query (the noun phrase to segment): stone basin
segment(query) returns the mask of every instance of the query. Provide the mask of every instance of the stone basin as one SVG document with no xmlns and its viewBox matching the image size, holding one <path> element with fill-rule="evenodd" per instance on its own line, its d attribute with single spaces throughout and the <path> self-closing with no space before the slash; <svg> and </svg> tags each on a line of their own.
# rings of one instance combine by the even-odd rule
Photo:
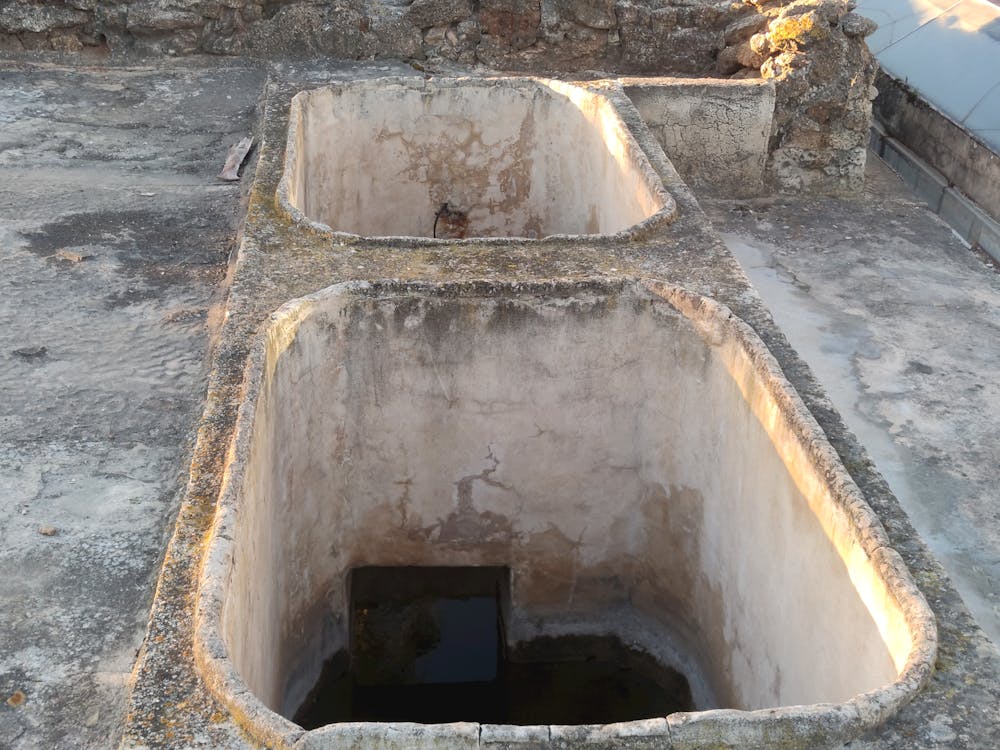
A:
<svg viewBox="0 0 1000 750">
<path fill-rule="evenodd" d="M 538 240 L 554 236 L 621 236 L 635 230 L 672 221 L 677 207 L 615 106 L 632 107 L 624 96 L 540 78 L 388 79 L 351 82 L 298 93 L 291 104 L 284 170 L 278 190 L 278 202 L 296 219 L 345 237 L 400 237 L 455 241 L 490 238 Z"/>
<path fill-rule="evenodd" d="M 346 282 L 289 303 L 272 315 L 255 342 L 247 367 L 245 393 L 199 592 L 196 657 L 210 687 L 257 740 L 286 747 L 821 747 L 841 744 L 889 716 L 929 679 L 937 650 L 934 619 L 872 511 L 766 348 L 748 326 L 712 300 L 656 280 L 508 283 Z M 348 644 L 350 572 L 368 566 L 492 566 L 510 569 L 507 638 L 513 643 L 554 635 L 612 635 L 687 675 L 697 710 L 608 725 L 506 726 L 463 721 L 446 724 L 345 722 L 305 731 L 290 720 L 314 683 L 325 658 Z"/>
</svg>

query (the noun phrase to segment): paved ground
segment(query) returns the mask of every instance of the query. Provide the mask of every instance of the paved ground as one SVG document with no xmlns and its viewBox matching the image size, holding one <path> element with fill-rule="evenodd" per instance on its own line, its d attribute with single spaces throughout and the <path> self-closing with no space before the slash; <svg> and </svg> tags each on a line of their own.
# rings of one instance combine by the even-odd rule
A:
<svg viewBox="0 0 1000 750">
<path fill-rule="evenodd" d="M 183 486 L 192 429 L 201 410 L 213 306 L 217 305 L 240 206 L 240 188 L 214 179 L 229 145 L 250 131 L 262 74 L 240 67 L 119 71 L 0 68 L 0 515 L 0 748 L 108 748 L 117 744 L 127 678 L 141 641 L 156 575 Z M 995 640 L 1000 640 L 997 583 L 1000 579 L 1000 447 L 996 425 L 1000 424 L 1000 278 L 881 169 L 875 167 L 867 196 L 853 200 L 786 198 L 768 204 L 706 200 L 706 206 L 794 344 L 817 373 Z"/>
<path fill-rule="evenodd" d="M 125 685 L 143 636 L 156 577 L 186 477 L 186 450 L 202 405 L 210 308 L 217 303 L 240 205 L 240 187 L 215 180 L 230 144 L 249 132 L 262 78 L 247 70 L 73 72 L 39 69 L 0 71 L 0 547 L 0 748 L 108 748 L 116 746 L 124 708 Z M 23 692 L 23 706 L 3 702 Z"/>
<path fill-rule="evenodd" d="M 943 564 L 971 610 L 994 643 L 1000 643 L 1000 274 L 964 245 L 947 226 L 927 210 L 878 158 L 870 157 L 867 193 L 854 200 L 814 199 L 788 195 L 772 203 L 701 200 L 709 216 L 743 266 L 793 346 L 813 370 L 847 424 L 865 446 L 919 532 Z"/>
</svg>

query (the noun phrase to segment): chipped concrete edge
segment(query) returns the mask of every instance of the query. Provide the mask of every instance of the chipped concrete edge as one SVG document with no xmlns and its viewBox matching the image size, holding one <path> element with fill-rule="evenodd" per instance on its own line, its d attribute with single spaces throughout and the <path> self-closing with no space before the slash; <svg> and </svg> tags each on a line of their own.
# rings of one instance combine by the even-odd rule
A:
<svg viewBox="0 0 1000 750">
<path fill-rule="evenodd" d="M 268 317 L 255 335 L 245 369 L 243 392 L 199 581 L 194 626 L 194 662 L 212 693 L 231 711 L 235 721 L 258 743 L 281 749 L 357 748 L 377 745 L 383 748 L 453 748 L 656 747 L 684 750 L 706 747 L 771 748 L 815 748 L 841 744 L 884 722 L 926 685 L 932 674 L 937 653 L 937 630 L 934 616 L 898 553 L 890 547 L 885 531 L 819 426 L 783 373 L 778 362 L 750 326 L 719 302 L 657 279 L 599 279 L 518 283 L 469 280 L 460 282 L 348 281 L 286 303 Z M 618 296 L 629 289 L 661 299 L 690 321 L 709 344 L 733 343 L 747 358 L 815 467 L 827 480 L 836 509 L 848 518 L 852 534 L 901 613 L 911 641 L 907 657 L 896 681 L 840 703 L 781 707 L 750 711 L 723 709 L 671 714 L 664 718 L 591 726 L 512 727 L 474 724 L 341 723 L 307 731 L 265 706 L 244 684 L 229 656 L 220 630 L 233 538 L 235 513 L 247 464 L 256 407 L 266 375 L 268 344 L 276 337 L 289 340 L 318 302 L 375 294 L 438 294 L 473 296 L 500 290 L 509 295 L 568 293 L 583 287 Z"/>
<path fill-rule="evenodd" d="M 620 86 L 613 80 L 604 81 L 608 86 L 590 85 L 596 82 L 576 83 L 534 76 L 454 77 L 414 77 L 392 76 L 356 82 L 342 82 L 300 91 L 292 97 L 287 116 L 287 133 L 281 175 L 275 195 L 276 207 L 294 224 L 330 238 L 336 243 L 345 245 L 389 239 L 398 247 L 428 247 L 471 244 L 505 246 L 605 244 L 641 240 L 672 224 L 678 216 L 678 206 L 671 192 L 674 185 L 683 183 L 667 159 Z M 640 171 L 648 188 L 662 204 L 654 214 L 626 229 L 615 233 L 586 235 L 570 234 L 554 234 L 539 238 L 515 237 L 477 237 L 465 239 L 444 239 L 405 236 L 367 237 L 334 229 L 327 224 L 311 219 L 295 204 L 291 177 L 298 153 L 297 137 L 302 125 L 304 103 L 316 91 L 335 88 L 382 87 L 394 86 L 422 90 L 432 85 L 438 89 L 457 88 L 470 85 L 521 88 L 532 84 L 547 87 L 559 95 L 573 100 L 574 95 L 585 94 L 598 97 L 603 107 L 611 107 L 619 124 L 618 135 L 624 143 L 633 165 Z M 673 175 L 677 182 L 664 180 L 664 175 Z"/>
</svg>

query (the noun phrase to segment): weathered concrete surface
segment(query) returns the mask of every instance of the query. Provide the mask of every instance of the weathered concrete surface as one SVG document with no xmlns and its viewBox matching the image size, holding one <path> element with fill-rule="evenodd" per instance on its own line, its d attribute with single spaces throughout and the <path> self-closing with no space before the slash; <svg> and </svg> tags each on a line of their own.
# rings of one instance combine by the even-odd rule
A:
<svg viewBox="0 0 1000 750">
<path fill-rule="evenodd" d="M 112 748 L 121 734 L 127 681 L 145 630 L 156 574 L 184 484 L 191 435 L 203 402 L 208 334 L 239 212 L 240 189 L 215 179 L 228 145 L 249 131 L 262 77 L 248 69 L 105 71 L 6 68 L 0 72 L 0 479 L 0 748 Z M 25 695 L 22 706 L 4 702 L 19 690 Z"/>
<path fill-rule="evenodd" d="M 678 204 L 679 217 L 670 234 L 622 244 L 583 241 L 561 246 L 460 243 L 430 247 L 374 242 L 329 243 L 329 238 L 304 230 L 275 207 L 274 194 L 281 172 L 285 130 L 282 117 L 270 117 L 263 129 L 264 144 L 247 219 L 254 228 L 244 240 L 229 300 L 229 312 L 209 385 L 207 406 L 192 465 L 193 475 L 161 576 L 145 649 L 138 664 L 125 737 L 128 747 L 231 740 L 236 726 L 263 726 L 265 743 L 286 748 L 298 735 L 293 727 L 270 710 L 228 711 L 212 698 L 212 693 L 237 694 L 241 687 L 225 675 L 208 673 L 211 686 L 206 685 L 188 647 L 192 641 L 191 600 L 221 484 L 252 333 L 280 304 L 342 280 L 385 278 L 444 281 L 476 279 L 511 281 L 631 275 L 667 278 L 681 282 L 692 291 L 722 301 L 753 328 L 771 350 L 886 527 L 889 534 L 946 629 L 935 676 L 913 704 L 870 736 L 882 747 L 914 747 L 914 737 L 926 738 L 933 729 L 929 718 L 945 713 L 973 746 L 994 746 L 1000 695 L 998 655 L 971 619 L 853 436 L 846 431 L 816 381 L 788 345 L 722 243 L 704 222 L 693 196 L 666 161 L 650 159 Z M 704 717 L 688 731 L 675 719 L 682 747 L 700 733 L 718 743 L 738 736 L 743 746 L 766 747 L 774 718 L 764 713 Z M 337 69 L 283 66 L 278 80 L 269 89 L 269 111 L 286 112 L 293 93 L 303 87 L 369 74 L 370 68 Z M 834 723 L 810 734 L 818 717 L 792 712 L 781 732 L 799 746 L 817 747 L 837 735 Z M 610 747 L 607 735 L 585 728 L 573 732 L 594 747 Z M 201 661 L 225 657 L 225 645 L 208 639 L 198 657 Z M 566 746 L 566 732 L 550 734 L 551 746 Z"/>
<path fill-rule="evenodd" d="M 75 306 L 68 310 L 54 306 L 42 317 L 29 308 L 10 306 L 4 296 L 4 319 L 14 323 L 0 328 L 4 354 L 25 347 L 26 333 L 68 336 L 66 331 L 77 332 L 81 318 L 96 326 L 109 314 L 124 316 L 128 311 L 92 313 L 88 305 L 116 292 L 122 297 L 141 292 L 148 297 L 131 314 L 149 308 L 149 316 L 127 320 L 128 336 L 139 330 L 138 342 L 151 335 L 142 329 L 170 330 L 155 317 L 161 306 L 171 311 L 176 301 L 183 306 L 204 307 L 210 295 L 208 287 L 175 285 L 159 292 L 150 281 L 160 277 L 162 266 L 127 283 L 121 267 L 91 284 L 82 275 L 91 259 L 68 267 L 69 273 L 55 275 L 55 259 L 43 261 L 26 249 L 27 239 L 17 233 L 21 216 L 30 232 L 63 216 L 105 210 L 117 212 L 149 198 L 135 193 L 157 192 L 167 212 L 183 208 L 183 217 L 195 217 L 160 245 L 149 242 L 161 238 L 163 221 L 156 222 L 157 230 L 111 246 L 116 260 L 134 257 L 142 248 L 159 247 L 166 256 L 177 260 L 173 242 L 184 248 L 192 237 L 203 239 L 207 230 L 215 237 L 228 230 L 228 220 L 239 204 L 232 188 L 215 188 L 212 176 L 219 168 L 227 147 L 245 133 L 246 114 L 239 114 L 258 95 L 257 81 L 232 71 L 221 71 L 216 60 L 212 70 L 171 72 L 161 66 L 157 71 L 129 72 L 104 69 L 98 72 L 55 69 L 13 72 L 9 66 L 2 75 L 3 102 L 23 102 L 15 108 L 1 110 L 18 127 L 16 141 L 0 155 L 4 179 L 0 184 L 5 234 L 3 241 L 5 267 L 2 284 L 24 297 L 30 290 L 24 278 L 41 284 L 40 273 L 54 294 L 75 289 Z M 288 245 L 293 258 L 307 265 L 310 283 L 291 279 L 283 265 L 288 256 L 263 259 L 264 265 L 233 298 L 234 310 L 244 316 L 233 328 L 247 340 L 257 322 L 289 297 L 308 293 L 331 280 L 377 275 L 381 277 L 492 276 L 514 278 L 526 273 L 576 277 L 597 273 L 686 274 L 695 290 L 724 300 L 756 329 L 774 353 L 876 510 L 938 616 L 942 639 L 937 670 L 928 689 L 879 732 L 853 743 L 853 748 L 931 748 L 948 747 L 993 748 L 1000 744 L 1000 684 L 1000 658 L 967 614 L 965 607 L 872 467 L 856 439 L 845 430 L 829 401 L 752 295 L 731 280 L 737 271 L 726 254 L 710 236 L 696 234 L 681 246 L 589 249 L 571 258 L 563 252 L 513 253 L 497 248 L 472 247 L 449 252 L 380 253 L 372 248 L 346 248 L 334 254 L 309 249 L 293 241 Z M 75 589 L 69 582 L 85 563 L 97 565 L 98 557 L 55 558 L 47 554 L 53 542 L 62 544 L 68 537 L 21 534 L 25 547 L 8 548 L 9 510 L 4 520 L 4 586 L 20 586 L 32 577 L 26 572 L 50 565 L 60 573 L 59 584 L 65 587 L 64 602 L 42 623 L 34 616 L 39 607 L 57 606 L 37 594 L 25 608 L 17 603 L 22 590 L 4 589 L 3 626 L 0 642 L 4 690 L 22 690 L 26 671 L 37 681 L 25 691 L 27 700 L 19 708 L 0 701 L 0 742 L 20 748 L 80 747 L 107 748 L 120 733 L 122 681 L 138 643 L 152 580 L 120 595 L 119 587 L 104 582 L 125 579 L 126 586 L 152 574 L 174 514 L 167 511 L 189 465 L 176 446 L 169 459 L 156 460 L 157 471 L 146 474 L 129 473 L 149 479 L 150 494 L 135 495 L 152 500 L 151 511 L 161 519 L 146 526 L 140 546 L 147 560 L 115 579 L 102 567 Z M 221 450 L 225 443 L 217 439 L 234 417 L 229 406 L 238 393 L 246 352 L 237 345 L 218 350 L 211 385 L 212 405 L 201 428 L 206 452 L 196 460 L 192 486 L 161 582 L 162 600 L 154 613 L 135 687 L 130 699 L 131 716 L 127 728 L 128 744 L 152 747 L 182 746 L 241 747 L 246 742 L 194 674 L 190 645 L 190 593 L 195 574 L 193 567 L 217 494 L 219 475 L 210 457 L 213 445 Z M 125 388 L 129 359 L 116 360 L 96 375 L 88 376 L 87 364 L 75 369 L 74 378 L 90 377 L 106 389 L 105 403 L 117 402 L 112 418 L 100 423 L 101 411 L 85 409 L 89 401 L 50 398 L 48 403 L 32 400 L 17 387 L 12 392 L 17 400 L 3 418 L 4 457 L 28 449 L 32 463 L 41 464 L 49 454 L 49 443 L 58 443 L 67 427 L 87 420 L 104 429 L 119 424 L 135 426 L 134 410 L 120 405 L 122 400 L 141 404 L 156 394 L 164 379 L 148 373 L 147 391 Z M 872 233 L 888 219 L 913 224 L 916 230 L 894 227 L 915 242 L 914 233 L 927 240 L 917 262 L 906 265 L 905 274 L 918 275 L 929 267 L 937 288 L 961 289 L 962 284 L 982 277 L 963 262 L 938 265 L 935 256 L 960 257 L 961 248 L 948 244 L 948 230 L 939 227 L 930 233 L 918 208 L 901 198 L 877 202 L 884 186 L 879 183 L 863 202 L 824 202 L 834 216 L 848 217 Z M 199 377 L 185 374 L 171 388 L 172 395 L 187 405 L 184 417 L 172 411 L 170 404 L 155 405 L 151 400 L 142 409 L 142 431 L 170 430 L 175 434 L 163 437 L 163 444 L 177 445 L 198 415 Z M 126 106 L 111 107 L 112 99 L 89 95 L 91 85 L 102 87 L 123 80 L 142 80 L 141 91 L 154 92 L 145 105 L 129 111 L 126 91 L 119 92 Z M 106 439 L 80 448 L 90 456 L 92 448 L 106 450 L 120 468 L 145 472 L 150 462 L 129 455 Z M 179 356 L 193 369 L 204 350 L 205 334 L 194 330 L 183 346 L 176 346 L 165 355 L 169 361 Z M 9 422 L 21 429 L 45 416 L 49 440 L 24 441 L 24 448 L 10 438 Z M 948 407 L 951 417 L 972 425 L 983 404 L 978 400 L 949 399 L 941 408 Z M 13 487 L 15 497 L 34 497 L 34 489 L 21 484 L 25 472 L 17 469 L 4 472 L 4 503 Z M 976 306 L 966 306 L 952 320 L 953 330 L 968 331 L 959 325 L 969 311 L 995 304 L 995 291 L 976 287 Z M 78 486 L 86 460 L 77 453 L 74 462 L 55 478 L 65 486 Z M 935 353 L 925 336 L 908 341 L 913 360 L 922 362 Z M 118 664 L 101 657 L 103 644 L 95 646 L 98 636 L 109 638 L 110 651 L 122 654 Z M 948 521 L 953 514 L 952 505 L 942 501 L 933 509 L 940 521 Z M 330 81 L 330 71 L 307 76 L 299 71 L 311 86 Z M 95 688 L 101 671 L 114 672 L 114 686 Z M 93 506 L 114 509 L 103 517 L 109 525 L 121 511 L 121 504 Z M 108 545 L 108 536 L 103 527 L 91 530 L 91 539 Z M 190 119 L 203 110 L 220 116 L 193 125 Z M 123 317 L 115 317 L 117 327 L 97 329 L 121 338 Z M 351 74 L 384 75 L 401 70 L 358 69 Z M 878 318 L 872 310 L 856 308 L 865 325 Z M 894 401 L 902 408 L 915 403 L 905 391 Z M 680 221 L 697 208 L 685 197 Z M 860 270 L 871 271 L 867 253 L 858 255 Z M 224 262 L 220 251 L 211 266 L 220 274 Z M 797 298 L 794 309 L 808 311 L 807 299 Z M 839 281 L 832 272 L 821 280 L 832 287 Z M 988 509 L 994 499 L 983 489 L 983 509 Z M 80 100 L 108 102 L 108 106 L 97 109 Z M 221 190 L 227 197 L 217 204 L 208 199 Z M 100 158 L 127 156 L 110 164 L 93 155 L 95 147 Z M 958 435 L 953 455 L 960 456 L 964 444 Z M 586 739 L 596 747 L 603 741 L 598 733 Z M 948 345 L 975 338 L 966 332 Z M 116 222 L 107 234 L 116 238 L 121 222 Z M 67 279 L 82 279 L 83 287 L 68 285 Z M 136 527 L 150 519 L 145 513 L 132 524 Z M 1 137 L 8 137 L 10 123 L 5 121 Z M 155 180 L 156 188 L 133 190 Z M 9 358 L 2 365 L 21 364 L 21 359 Z M 566 734 L 551 739 L 565 746 Z M 880 251 L 877 245 L 863 248 L 868 253 Z M 923 445 L 935 445 L 936 432 Z M 201 91 L 211 96 L 191 97 L 192 92 Z M 167 170 L 162 179 L 154 172 L 157 168 Z M 163 99 L 162 111 L 155 102 L 157 95 Z M 175 320 L 182 320 L 187 313 L 177 311 Z M 939 460 L 927 452 L 929 465 Z M 976 517 L 988 521 L 988 510 Z M 262 258 L 258 247 L 247 249 Z M 275 241 L 285 238 L 276 228 Z M 131 227 L 143 225 L 130 217 Z M 979 463 L 979 470 L 986 472 L 990 467 Z M 249 288 L 256 289 L 257 297 L 250 297 Z M 116 561 L 127 556 L 121 548 Z M 32 130 L 46 137 L 33 138 Z M 4 395 L 12 391 L 4 382 Z M 97 720 L 87 726 L 97 710 Z M 88 493 L 87 506 L 95 499 Z M 988 486 L 986 473 L 981 488 Z M 274 214 L 263 209 L 264 218 Z"/>
</svg>

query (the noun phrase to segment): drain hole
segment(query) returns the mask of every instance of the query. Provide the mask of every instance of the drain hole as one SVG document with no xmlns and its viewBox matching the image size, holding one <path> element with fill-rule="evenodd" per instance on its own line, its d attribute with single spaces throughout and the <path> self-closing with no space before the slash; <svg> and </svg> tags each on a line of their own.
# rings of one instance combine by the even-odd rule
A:
<svg viewBox="0 0 1000 750">
<path fill-rule="evenodd" d="M 612 636 L 544 637 L 507 647 L 505 622 L 509 611 L 509 570 L 505 568 L 362 568 L 351 572 L 351 646 L 327 659 L 319 680 L 293 719 L 307 729 L 343 721 L 359 721 L 440 723 L 462 721 L 502 724 L 579 724 L 608 723 L 665 716 L 671 712 L 695 709 L 686 677 Z"/>
<path fill-rule="evenodd" d="M 468 214 L 450 207 L 446 201 L 439 208 L 435 214 L 432 234 L 432 238 L 449 239 L 463 239 L 467 237 L 469 226 Z"/>
</svg>

